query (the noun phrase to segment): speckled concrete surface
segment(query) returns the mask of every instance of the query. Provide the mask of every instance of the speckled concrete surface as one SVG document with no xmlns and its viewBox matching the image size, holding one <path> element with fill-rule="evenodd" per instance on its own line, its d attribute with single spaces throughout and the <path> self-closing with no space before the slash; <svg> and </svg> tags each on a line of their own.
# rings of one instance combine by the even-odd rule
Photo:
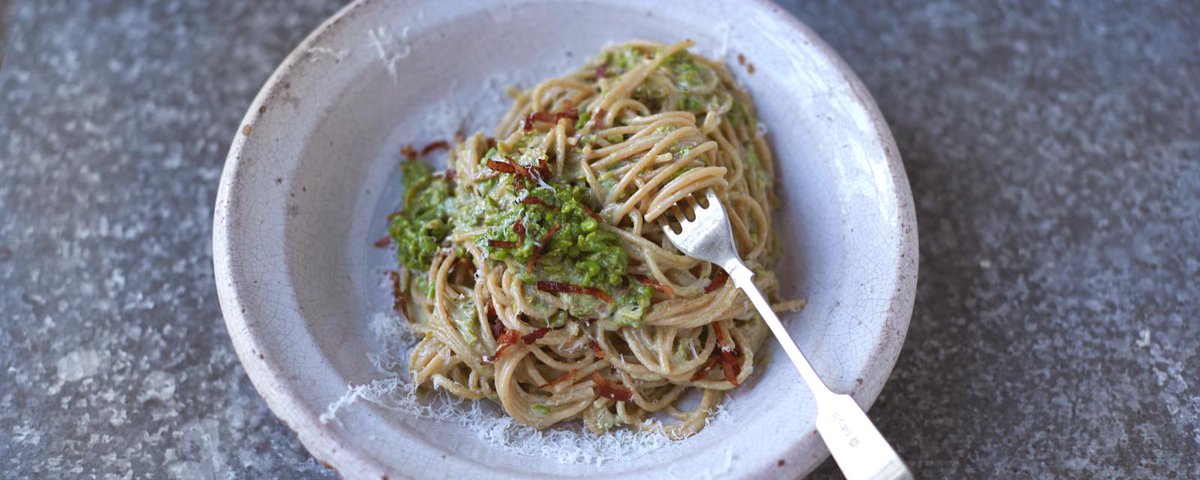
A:
<svg viewBox="0 0 1200 480">
<path fill-rule="evenodd" d="M 916 197 L 921 237 L 921 278 L 912 328 L 892 380 L 871 413 L 921 478 L 1155 477 L 1200 478 L 1200 88 L 1200 4 L 1158 2 L 972 5 L 949 1 L 895 4 L 821 1 L 785 4 L 838 50 L 872 90 L 900 145 Z M 211 276 L 210 229 L 212 206 L 226 147 L 257 88 L 294 45 L 339 6 L 337 1 L 294 2 L 17 2 L 9 12 L 10 36 L 0 77 L 0 318 L 0 476 L 12 478 L 324 478 L 333 476 L 308 457 L 288 429 L 271 415 L 242 372 L 224 330 Z M 815 477 L 836 475 L 830 462 Z"/>
</svg>

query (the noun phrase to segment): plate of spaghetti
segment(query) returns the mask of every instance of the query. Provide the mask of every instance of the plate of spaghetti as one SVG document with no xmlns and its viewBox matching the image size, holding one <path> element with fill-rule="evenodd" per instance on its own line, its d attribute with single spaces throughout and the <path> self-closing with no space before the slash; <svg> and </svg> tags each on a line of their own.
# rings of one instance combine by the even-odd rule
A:
<svg viewBox="0 0 1200 480">
<path fill-rule="evenodd" d="M 911 196 L 894 143 L 875 105 L 856 77 L 817 36 L 772 3 L 697 2 L 684 10 L 669 2 L 503 2 L 486 5 L 360 0 L 345 8 L 310 35 L 267 81 L 235 137 L 221 182 L 214 219 L 214 263 L 221 303 L 235 348 L 257 390 L 315 457 L 349 478 L 710 477 L 747 478 L 803 475 L 827 456 L 813 425 L 813 402 L 792 370 L 775 366 L 774 341 L 754 310 L 719 267 L 680 254 L 661 233 L 687 198 L 712 190 L 727 208 L 740 256 L 827 384 L 869 407 L 888 377 L 907 330 L 916 277 L 916 235 Z"/>
</svg>

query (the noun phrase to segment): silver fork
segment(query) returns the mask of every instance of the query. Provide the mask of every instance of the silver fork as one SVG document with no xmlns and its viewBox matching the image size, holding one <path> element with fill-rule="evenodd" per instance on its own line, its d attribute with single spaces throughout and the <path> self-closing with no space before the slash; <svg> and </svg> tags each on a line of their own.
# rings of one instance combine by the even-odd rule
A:
<svg viewBox="0 0 1200 480">
<path fill-rule="evenodd" d="M 911 479 L 912 475 L 903 462 L 866 415 L 849 395 L 834 393 L 826 386 L 785 329 L 765 298 L 752 282 L 753 272 L 744 265 L 737 252 L 729 220 L 724 208 L 714 193 L 710 189 L 706 195 L 708 206 L 695 205 L 692 209 L 696 219 L 679 218 L 681 232 L 677 234 L 668 226 L 664 228 L 666 235 L 675 246 L 689 256 L 710 262 L 726 270 L 736 286 L 744 291 L 767 324 L 815 397 L 817 407 L 816 426 L 842 472 L 849 480 L 868 479 Z"/>
</svg>

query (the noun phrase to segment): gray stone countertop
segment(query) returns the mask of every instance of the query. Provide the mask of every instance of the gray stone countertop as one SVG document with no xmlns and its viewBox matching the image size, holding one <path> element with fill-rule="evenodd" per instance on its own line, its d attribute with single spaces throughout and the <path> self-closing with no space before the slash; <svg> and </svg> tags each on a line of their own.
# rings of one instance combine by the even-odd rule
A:
<svg viewBox="0 0 1200 480">
<path fill-rule="evenodd" d="M 920 237 L 920 281 L 912 326 L 898 364 L 871 415 L 921 478 L 1163 477 L 1200 478 L 1200 6 L 1195 2 L 1077 2 L 1040 4 L 939 2 L 787 2 L 787 7 L 831 43 L 868 85 L 897 138 L 916 200 Z M 307 33 L 341 6 L 339 1 L 65 2 L 26 0 L 10 5 L 0 88 L 0 478 L 327 478 L 334 475 L 313 461 L 259 398 L 240 366 L 225 332 L 212 278 L 210 228 L 218 176 L 241 116 L 265 78 Z M 837 475 L 829 461 L 814 476 Z"/>
</svg>

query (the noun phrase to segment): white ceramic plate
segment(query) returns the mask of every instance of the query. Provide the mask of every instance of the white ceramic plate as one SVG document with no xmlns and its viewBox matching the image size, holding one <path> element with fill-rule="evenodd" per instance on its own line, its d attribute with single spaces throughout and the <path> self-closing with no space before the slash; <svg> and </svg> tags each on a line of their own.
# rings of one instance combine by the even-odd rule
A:
<svg viewBox="0 0 1200 480">
<path fill-rule="evenodd" d="M 777 267 L 785 295 L 808 298 L 808 308 L 789 317 L 791 333 L 833 390 L 852 393 L 861 405 L 870 406 L 890 373 L 906 333 L 916 284 L 917 240 L 910 192 L 893 140 L 871 98 L 854 74 L 814 33 L 778 7 L 763 1 L 593 1 L 419 2 L 361 0 L 324 23 L 285 60 L 259 93 L 232 145 L 220 185 L 214 222 L 214 260 L 221 305 L 234 345 L 255 387 L 315 457 L 352 478 L 495 478 L 533 476 L 648 478 L 780 478 L 807 473 L 828 454 L 815 432 L 812 398 L 780 354 L 728 403 L 728 408 L 699 435 L 643 455 L 628 455 L 598 464 L 563 463 L 540 454 L 517 454 L 454 422 L 437 422 L 359 402 L 338 410 L 336 421 L 322 422 L 319 417 L 352 386 L 382 377 L 367 357 L 381 346 L 367 326 L 373 313 L 389 310 L 389 294 L 379 286 L 380 270 L 391 267 L 389 255 L 370 244 L 386 232 L 384 216 L 398 204 L 398 147 L 492 127 L 506 104 L 501 90 L 567 72 L 606 45 L 631 39 L 697 40 L 699 53 L 723 56 L 753 96 L 778 159 L 783 207 L 775 219 L 788 250 Z M 752 75 L 735 60 L 740 53 L 756 68 Z"/>
</svg>

